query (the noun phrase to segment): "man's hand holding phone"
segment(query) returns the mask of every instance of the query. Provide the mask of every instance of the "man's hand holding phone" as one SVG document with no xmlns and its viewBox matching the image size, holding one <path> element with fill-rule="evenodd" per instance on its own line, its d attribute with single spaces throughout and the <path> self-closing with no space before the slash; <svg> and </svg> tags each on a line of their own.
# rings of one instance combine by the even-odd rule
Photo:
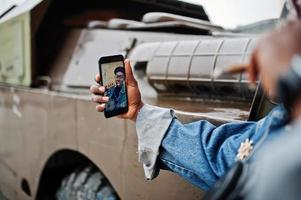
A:
<svg viewBox="0 0 301 200">
<path fill-rule="evenodd" d="M 141 95 L 139 90 L 137 81 L 134 77 L 131 66 L 130 65 L 130 61 L 128 60 L 124 60 L 125 68 L 126 80 L 125 80 L 128 96 L 128 112 L 124 113 L 117 116 L 124 119 L 129 119 L 135 121 L 137 116 L 138 112 L 143 105 L 143 103 L 141 99 Z M 98 104 L 95 109 L 99 112 L 103 112 L 105 109 L 106 103 L 110 102 L 109 101 L 109 97 L 105 96 L 104 97 L 106 90 L 105 86 L 93 85 L 92 85 L 90 89 L 90 90 L 92 94 L 92 101 L 93 101 Z M 95 80 L 98 85 L 101 81 L 101 77 L 98 73 L 95 77 Z"/>
</svg>

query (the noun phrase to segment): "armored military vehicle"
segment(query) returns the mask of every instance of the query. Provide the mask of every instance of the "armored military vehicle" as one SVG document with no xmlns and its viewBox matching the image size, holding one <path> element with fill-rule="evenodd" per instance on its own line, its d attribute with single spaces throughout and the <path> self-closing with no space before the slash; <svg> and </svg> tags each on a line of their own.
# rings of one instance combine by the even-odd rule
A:
<svg viewBox="0 0 301 200">
<path fill-rule="evenodd" d="M 247 61 L 256 43 L 258 34 L 245 33 L 241 27 L 235 33 L 210 23 L 204 10 L 201 6 L 173 0 L 116 0 L 106 1 L 92 0 L 88 1 L 80 0 L 69 1 L 65 0 L 26 0 L 21 4 L 10 7 L 7 12 L 1 13 L 0 24 L 0 192 L 0 198 L 9 199 L 159 199 L 201 199 L 202 191 L 186 182 L 176 175 L 162 170 L 158 178 L 150 182 L 145 181 L 143 171 L 137 160 L 137 139 L 134 123 L 116 118 L 105 119 L 103 114 L 95 112 L 95 105 L 90 101 L 89 87 L 93 82 L 94 76 L 98 71 L 97 61 L 100 56 L 120 53 L 131 60 L 145 102 L 154 105 L 173 108 L 181 121 L 186 122 L 204 119 L 218 125 L 226 122 L 253 119 L 257 119 L 268 108 L 263 96 L 248 87 L 248 82 L 244 74 L 214 76 L 214 72 L 222 70 L 230 65 Z"/>
</svg>

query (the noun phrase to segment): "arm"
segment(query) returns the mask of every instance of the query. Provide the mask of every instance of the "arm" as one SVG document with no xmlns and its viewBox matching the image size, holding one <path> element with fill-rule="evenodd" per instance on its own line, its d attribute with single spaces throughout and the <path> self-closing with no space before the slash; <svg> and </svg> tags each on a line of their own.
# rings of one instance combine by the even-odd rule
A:
<svg viewBox="0 0 301 200">
<path fill-rule="evenodd" d="M 230 123 L 222 125 L 218 127 L 214 126 L 210 122 L 203 120 L 187 124 L 182 124 L 175 116 L 173 111 L 171 110 L 148 105 L 144 105 L 140 111 L 137 118 L 136 125 L 138 139 L 139 161 L 143 164 L 145 175 L 147 179 L 153 179 L 158 173 L 158 168 L 166 168 L 178 174 L 190 182 L 203 189 L 207 189 L 214 184 L 219 177 L 223 176 L 236 159 L 236 156 L 241 143 L 248 139 L 257 141 L 263 136 L 263 131 L 257 131 L 270 120 L 264 119 L 258 122 L 250 122 Z"/>
<path fill-rule="evenodd" d="M 184 178 L 195 185 L 203 189 L 207 189 L 213 185 L 221 176 L 223 176 L 236 160 L 236 156 L 241 143 L 248 139 L 257 141 L 262 134 L 255 135 L 258 123 L 252 122 L 228 123 L 218 127 L 214 126 L 210 122 L 203 120 L 187 124 L 183 124 L 174 118 L 162 142 L 160 158 L 166 167 L 177 173 Z"/>
</svg>

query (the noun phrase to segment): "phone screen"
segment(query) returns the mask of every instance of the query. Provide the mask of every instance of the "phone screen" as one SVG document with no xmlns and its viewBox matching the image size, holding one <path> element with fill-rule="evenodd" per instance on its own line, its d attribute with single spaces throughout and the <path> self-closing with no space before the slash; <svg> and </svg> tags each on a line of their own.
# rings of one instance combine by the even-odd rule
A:
<svg viewBox="0 0 301 200">
<path fill-rule="evenodd" d="M 121 61 L 116 61 L 112 62 L 100 63 L 102 81 L 102 85 L 106 88 L 105 96 L 109 97 L 109 101 L 106 103 L 105 110 L 104 112 L 106 117 L 110 117 L 123 113 L 127 112 L 128 108 L 128 104 L 126 87 L 125 82 L 125 69 L 123 60 Z"/>
</svg>

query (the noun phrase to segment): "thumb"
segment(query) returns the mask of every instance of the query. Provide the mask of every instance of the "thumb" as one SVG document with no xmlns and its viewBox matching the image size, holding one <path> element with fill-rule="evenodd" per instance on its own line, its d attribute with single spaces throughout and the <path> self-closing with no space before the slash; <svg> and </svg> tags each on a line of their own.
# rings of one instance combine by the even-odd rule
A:
<svg viewBox="0 0 301 200">
<path fill-rule="evenodd" d="M 131 60 L 127 59 L 124 61 L 125 67 L 126 81 L 129 86 L 135 86 L 133 87 L 137 86 L 137 82 L 135 78 L 134 77 L 132 70 L 132 68 L 130 64 L 130 61 Z"/>
</svg>

